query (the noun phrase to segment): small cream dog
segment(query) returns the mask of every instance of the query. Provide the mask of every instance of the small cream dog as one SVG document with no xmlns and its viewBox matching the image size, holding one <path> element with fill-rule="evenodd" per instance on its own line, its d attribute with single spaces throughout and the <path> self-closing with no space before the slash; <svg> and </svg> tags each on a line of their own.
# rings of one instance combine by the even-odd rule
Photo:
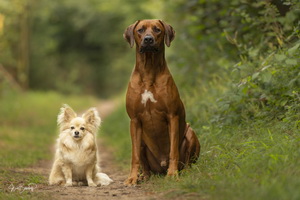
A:
<svg viewBox="0 0 300 200">
<path fill-rule="evenodd" d="M 98 150 L 96 140 L 96 134 L 101 122 L 101 120 L 96 109 L 95 108 L 91 108 L 80 117 L 77 117 L 77 115 L 68 105 L 64 105 L 60 110 L 57 121 L 60 132 L 57 142 L 57 146 L 54 163 L 50 174 L 49 181 L 49 185 L 62 185 L 67 186 L 86 185 L 91 186 L 104 185 L 108 185 L 113 181 L 105 174 L 100 172 L 100 168 L 98 165 Z"/>
</svg>

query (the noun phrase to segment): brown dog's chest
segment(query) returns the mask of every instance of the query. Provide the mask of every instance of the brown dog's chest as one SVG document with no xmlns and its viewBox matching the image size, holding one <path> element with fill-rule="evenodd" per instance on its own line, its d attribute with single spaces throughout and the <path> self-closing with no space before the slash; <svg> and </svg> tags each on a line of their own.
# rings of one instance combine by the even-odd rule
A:
<svg viewBox="0 0 300 200">
<path fill-rule="evenodd" d="M 133 114 L 140 117 L 142 116 L 153 115 L 153 114 L 158 115 L 165 115 L 168 109 L 167 107 L 168 101 L 168 94 L 169 86 L 166 84 L 160 84 L 156 82 L 150 85 L 145 84 L 138 81 L 131 81 L 127 92 L 127 109 L 131 110 Z"/>
</svg>

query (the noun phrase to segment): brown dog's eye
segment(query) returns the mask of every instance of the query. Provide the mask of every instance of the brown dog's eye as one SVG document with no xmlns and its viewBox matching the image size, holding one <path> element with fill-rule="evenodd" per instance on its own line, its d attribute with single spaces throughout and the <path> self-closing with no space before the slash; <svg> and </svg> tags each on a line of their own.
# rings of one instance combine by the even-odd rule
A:
<svg viewBox="0 0 300 200">
<path fill-rule="evenodd" d="M 145 29 L 141 28 L 136 31 L 139 33 L 143 33 L 145 31 L 143 30 Z"/>
<path fill-rule="evenodd" d="M 73 125 L 71 128 L 72 130 L 76 128 L 74 127 Z"/>
<path fill-rule="evenodd" d="M 158 33 L 162 32 L 161 31 L 159 28 L 155 27 L 154 28 L 154 32 Z"/>
<path fill-rule="evenodd" d="M 80 130 L 84 131 L 86 129 L 83 127 L 81 127 Z"/>
</svg>

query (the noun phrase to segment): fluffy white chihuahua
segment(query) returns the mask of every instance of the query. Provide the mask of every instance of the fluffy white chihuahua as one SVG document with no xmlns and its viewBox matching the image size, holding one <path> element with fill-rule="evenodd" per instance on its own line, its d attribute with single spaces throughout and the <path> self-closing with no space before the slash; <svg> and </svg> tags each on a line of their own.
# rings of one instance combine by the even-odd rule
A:
<svg viewBox="0 0 300 200">
<path fill-rule="evenodd" d="M 96 140 L 96 135 L 101 122 L 98 112 L 95 108 L 91 108 L 82 115 L 82 117 L 77 117 L 77 114 L 67 105 L 63 105 L 58 116 L 57 122 L 59 127 L 60 133 L 57 142 L 57 146 L 54 163 L 50 174 L 49 181 L 49 185 L 62 185 L 67 186 L 86 185 L 91 186 L 104 185 L 108 185 L 113 181 L 105 174 L 100 172 L 100 168 L 98 164 L 99 159 L 98 156 L 98 150 Z"/>
</svg>

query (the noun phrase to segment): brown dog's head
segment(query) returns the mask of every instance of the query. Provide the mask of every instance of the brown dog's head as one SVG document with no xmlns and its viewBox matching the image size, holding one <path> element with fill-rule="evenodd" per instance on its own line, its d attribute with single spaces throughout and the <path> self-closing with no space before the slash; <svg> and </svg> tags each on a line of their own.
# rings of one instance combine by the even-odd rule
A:
<svg viewBox="0 0 300 200">
<path fill-rule="evenodd" d="M 127 28 L 124 33 L 123 36 L 127 41 L 130 45 L 130 47 L 133 47 L 135 42 L 138 48 L 140 53 L 151 52 L 155 53 L 156 52 L 157 52 L 163 47 L 164 43 L 169 47 L 171 42 L 174 38 L 175 36 L 175 32 L 172 27 L 161 20 L 139 20 L 134 23 Z"/>
</svg>

